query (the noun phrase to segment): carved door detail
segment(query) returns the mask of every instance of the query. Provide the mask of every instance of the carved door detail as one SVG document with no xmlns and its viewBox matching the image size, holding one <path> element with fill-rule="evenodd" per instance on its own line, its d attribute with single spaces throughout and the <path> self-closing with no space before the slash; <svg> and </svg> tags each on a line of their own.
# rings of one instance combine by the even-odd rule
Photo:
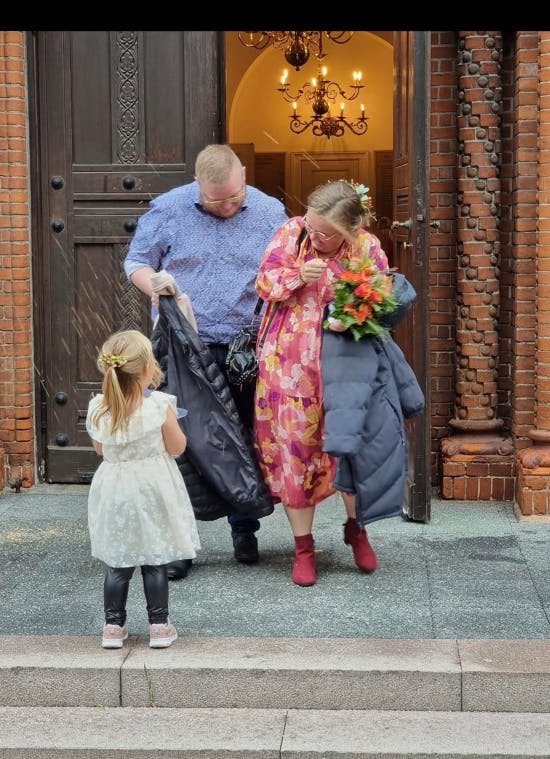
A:
<svg viewBox="0 0 550 759">
<path fill-rule="evenodd" d="M 37 380 L 42 426 L 40 449 L 43 476 L 47 482 L 89 482 L 98 462 L 85 430 L 85 415 L 91 393 L 99 391 L 101 378 L 95 363 L 98 348 L 109 333 L 126 328 L 150 329 L 147 301 L 127 282 L 121 266 L 129 240 L 151 197 L 192 179 L 196 154 L 206 143 L 220 141 L 220 123 L 217 32 L 78 32 L 36 32 L 29 62 L 34 94 L 31 111 L 36 159 L 34 190 L 34 274 L 37 305 L 35 315 Z"/>
</svg>

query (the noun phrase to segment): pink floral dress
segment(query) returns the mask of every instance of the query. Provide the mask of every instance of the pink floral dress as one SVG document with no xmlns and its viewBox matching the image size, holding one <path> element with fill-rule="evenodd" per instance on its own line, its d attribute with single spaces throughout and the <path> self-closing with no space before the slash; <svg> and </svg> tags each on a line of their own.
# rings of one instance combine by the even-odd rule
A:
<svg viewBox="0 0 550 759">
<path fill-rule="evenodd" d="M 294 508 L 312 507 L 332 494 L 337 460 L 322 451 L 323 427 L 322 389 L 320 363 L 322 324 L 325 308 L 333 299 L 333 283 L 343 269 L 342 260 L 369 246 L 371 255 L 380 270 L 388 269 L 388 260 L 376 236 L 362 230 L 351 245 L 345 240 L 335 257 L 327 260 L 327 269 L 317 282 L 305 285 L 299 274 L 301 263 L 318 256 L 307 235 L 298 249 L 297 242 L 303 227 L 303 217 L 295 217 L 288 220 L 273 237 L 262 259 L 256 283 L 258 295 L 269 302 L 259 330 L 258 345 L 263 344 L 258 350 L 259 369 L 255 397 L 255 444 L 264 478 L 275 501 Z M 271 321 L 274 303 L 278 304 Z"/>
</svg>

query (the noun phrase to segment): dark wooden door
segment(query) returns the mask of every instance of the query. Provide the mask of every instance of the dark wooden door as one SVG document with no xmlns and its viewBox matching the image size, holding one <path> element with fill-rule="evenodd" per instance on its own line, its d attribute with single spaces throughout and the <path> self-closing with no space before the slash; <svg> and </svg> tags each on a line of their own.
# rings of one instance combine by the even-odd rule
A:
<svg viewBox="0 0 550 759">
<path fill-rule="evenodd" d="M 110 333 L 118 329 L 133 328 L 149 331 L 148 303 L 126 279 L 121 265 L 138 217 L 145 211 L 152 197 L 192 179 L 196 154 L 208 143 L 221 141 L 222 121 L 220 78 L 221 45 L 219 32 L 129 32 L 83 31 L 75 32 L 36 32 L 29 60 L 32 85 L 31 116 L 34 164 L 34 277 L 36 297 L 35 323 L 38 383 L 42 424 L 41 455 L 43 477 L 47 482 L 88 483 L 98 463 L 85 430 L 85 416 L 91 393 L 99 391 L 101 378 L 95 363 L 99 346 Z"/>
<path fill-rule="evenodd" d="M 407 422 L 410 452 L 409 479 L 406 508 L 408 517 L 416 521 L 428 521 L 430 517 L 430 415 L 428 369 L 428 309 L 427 200 L 427 170 L 428 78 L 429 32 L 403 32 L 395 32 L 394 51 L 394 207 L 393 264 L 406 276 L 416 289 L 418 296 L 411 312 L 398 327 L 395 336 L 418 379 L 426 396 L 426 410 L 423 416 Z"/>
</svg>

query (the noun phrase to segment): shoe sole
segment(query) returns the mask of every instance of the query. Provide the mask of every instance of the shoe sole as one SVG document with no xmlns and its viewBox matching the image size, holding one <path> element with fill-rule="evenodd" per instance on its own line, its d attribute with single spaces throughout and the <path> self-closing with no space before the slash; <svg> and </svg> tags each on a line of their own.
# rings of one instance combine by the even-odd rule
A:
<svg viewBox="0 0 550 759">
<path fill-rule="evenodd" d="M 128 639 L 128 634 L 124 638 L 120 639 L 113 640 L 109 639 L 103 639 L 101 644 L 102 648 L 109 649 L 118 649 L 123 647 L 124 641 Z"/>
<path fill-rule="evenodd" d="M 161 638 L 150 640 L 149 645 L 150 648 L 165 648 L 170 646 L 178 638 L 177 634 L 168 638 Z"/>
</svg>

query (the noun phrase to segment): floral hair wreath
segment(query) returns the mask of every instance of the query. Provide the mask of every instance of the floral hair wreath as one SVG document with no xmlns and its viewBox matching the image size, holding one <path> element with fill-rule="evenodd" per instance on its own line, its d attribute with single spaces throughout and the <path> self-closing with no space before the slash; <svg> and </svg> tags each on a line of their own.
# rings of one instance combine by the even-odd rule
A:
<svg viewBox="0 0 550 759">
<path fill-rule="evenodd" d="M 359 196 L 362 208 L 364 213 L 373 216 L 372 199 L 369 194 L 369 188 L 362 184 L 349 180 L 348 183 L 357 194 Z"/>
<path fill-rule="evenodd" d="M 123 366 L 127 363 L 128 359 L 122 355 L 108 354 L 101 354 L 99 358 L 99 363 L 102 365 L 117 368 L 119 368 Z"/>
</svg>

